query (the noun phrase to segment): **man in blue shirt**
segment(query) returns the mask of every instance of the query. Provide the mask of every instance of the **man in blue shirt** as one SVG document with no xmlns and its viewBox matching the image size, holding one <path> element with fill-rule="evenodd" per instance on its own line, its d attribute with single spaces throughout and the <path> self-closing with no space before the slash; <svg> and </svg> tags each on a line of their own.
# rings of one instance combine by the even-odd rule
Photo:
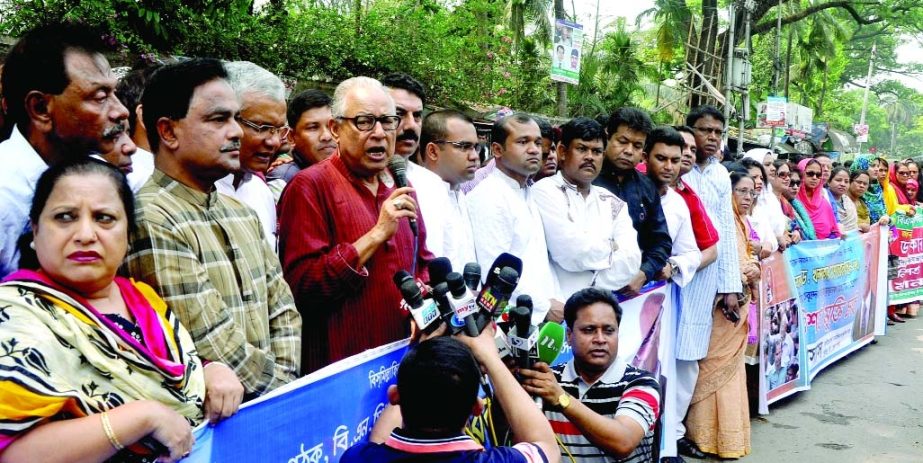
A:
<svg viewBox="0 0 923 463">
<path fill-rule="evenodd" d="M 618 292 L 628 296 L 635 296 L 646 282 L 655 280 L 657 275 L 664 267 L 672 251 L 672 242 L 661 206 L 660 194 L 652 181 L 635 169 L 642 158 L 647 137 L 653 129 L 653 123 L 650 118 L 644 111 L 634 108 L 619 108 L 610 116 L 607 126 L 608 141 L 602 169 L 594 184 L 605 188 L 628 204 L 629 212 L 638 237 L 638 243 L 642 253 L 642 260 L 640 269 L 632 280 Z"/>
<path fill-rule="evenodd" d="M 486 329 L 478 338 L 462 337 L 441 337 L 428 340 L 410 348 L 399 366 L 397 384 L 389 387 L 388 394 L 391 405 L 375 423 L 369 442 L 358 444 L 346 451 L 340 463 L 425 461 L 429 463 L 559 463 L 560 456 L 550 424 L 500 359 L 494 340 L 493 329 Z M 464 427 L 472 412 L 479 415 L 482 405 L 477 395 L 481 376 L 478 362 L 486 370 L 495 391 L 495 399 L 502 407 L 517 444 L 511 447 L 484 448 L 464 433 Z"/>
</svg>

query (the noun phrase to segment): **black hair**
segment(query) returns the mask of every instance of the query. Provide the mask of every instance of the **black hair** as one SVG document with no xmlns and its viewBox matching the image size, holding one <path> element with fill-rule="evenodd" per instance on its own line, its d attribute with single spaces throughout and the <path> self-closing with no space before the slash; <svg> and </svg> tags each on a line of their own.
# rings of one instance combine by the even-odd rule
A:
<svg viewBox="0 0 923 463">
<path fill-rule="evenodd" d="M 817 159 L 823 157 L 825 157 L 829 159 L 833 159 L 832 158 L 829 153 L 823 152 L 818 152 L 813 155 L 813 159 Z"/>
<path fill-rule="evenodd" d="M 559 48 L 562 51 L 564 51 L 564 49 L 563 45 L 558 45 L 556 49 L 556 52 Z"/>
<path fill-rule="evenodd" d="M 849 180 L 852 182 L 856 180 L 860 175 L 864 175 L 868 176 L 871 181 L 871 176 L 867 170 L 862 169 L 858 169 L 856 170 L 851 172 Z"/>
<path fill-rule="evenodd" d="M 573 329 L 577 316 L 578 311 L 596 303 L 604 303 L 611 306 L 615 314 L 616 322 L 620 324 L 622 315 L 622 309 L 611 293 L 611 292 L 594 287 L 587 287 L 576 292 L 569 297 L 564 306 L 564 319 L 569 329 Z"/>
<path fill-rule="evenodd" d="M 156 153 L 160 143 L 157 122 L 160 118 L 165 117 L 174 120 L 181 120 L 187 115 L 193 94 L 198 87 L 216 79 L 227 79 L 228 74 L 221 62 L 215 59 L 207 58 L 196 58 L 163 66 L 152 75 L 142 95 L 143 118 L 151 150 Z"/>
<path fill-rule="evenodd" d="M 73 175 L 85 176 L 91 174 L 99 174 L 107 177 L 113 181 L 125 210 L 129 234 L 134 233 L 136 225 L 135 220 L 135 214 L 134 197 L 131 189 L 124 174 L 114 166 L 104 161 L 90 157 L 82 157 L 68 160 L 52 165 L 38 179 L 29 215 L 31 222 L 37 223 L 55 186 L 62 177 Z"/>
<path fill-rule="evenodd" d="M 681 151 L 686 147 L 685 141 L 680 133 L 673 128 L 668 126 L 661 126 L 656 128 L 647 136 L 644 151 L 649 155 L 655 144 L 660 143 L 669 146 L 675 146 L 679 147 Z"/>
<path fill-rule="evenodd" d="M 288 104 L 287 113 L 287 117 L 288 125 L 294 129 L 303 113 L 315 108 L 326 107 L 330 107 L 332 103 L 331 97 L 322 91 L 315 89 L 309 89 L 301 92 L 294 96 Z"/>
<path fill-rule="evenodd" d="M 607 124 L 607 133 L 610 137 L 615 134 L 620 126 L 625 125 L 630 129 L 648 135 L 650 134 L 654 127 L 653 122 L 648 114 L 641 109 L 629 107 L 622 107 L 613 112 L 609 118 Z"/>
<path fill-rule="evenodd" d="M 473 120 L 465 114 L 456 110 L 440 110 L 429 113 L 423 120 L 421 129 L 420 142 L 421 152 L 424 151 L 427 145 L 435 140 L 444 140 L 448 135 L 448 121 L 452 119 L 458 119 L 472 125 L 474 124 Z"/>
<path fill-rule="evenodd" d="M 727 123 L 723 113 L 713 106 L 709 105 L 703 105 L 695 108 L 686 116 L 686 125 L 693 128 L 698 120 L 704 117 L 709 116 L 719 121 L 724 125 Z"/>
<path fill-rule="evenodd" d="M 157 64 L 146 68 L 134 69 L 119 80 L 115 90 L 115 94 L 122 104 L 128 109 L 129 115 L 128 119 L 129 127 L 129 134 L 133 134 L 138 124 L 136 109 L 140 103 L 143 92 L 146 85 L 151 76 L 161 65 Z"/>
<path fill-rule="evenodd" d="M 497 143 L 504 147 L 508 134 L 507 126 L 511 120 L 521 124 L 527 124 L 536 120 L 534 118 L 524 113 L 514 113 L 503 117 L 495 122 L 492 128 L 491 137 L 492 143 Z"/>
<path fill-rule="evenodd" d="M 599 123 L 591 119 L 583 117 L 578 117 L 569 121 L 561 126 L 561 145 L 566 149 L 570 147 L 570 143 L 574 140 L 584 140 L 588 141 L 601 140 L 605 146 L 606 140 L 605 131 Z"/>
<path fill-rule="evenodd" d="M 414 432 L 425 430 L 430 432 L 457 433 L 464 427 L 477 400 L 480 376 L 480 369 L 470 350 L 459 341 L 451 337 L 436 337 L 411 347 L 402 360 L 398 370 L 397 381 L 402 418 L 407 431 Z"/>
<path fill-rule="evenodd" d="M 689 126 L 687 125 L 677 125 L 673 126 L 674 130 L 681 133 L 686 133 L 694 136 L 695 134 L 694 130 Z"/>
<path fill-rule="evenodd" d="M 781 166 L 785 165 L 788 166 L 790 171 L 792 170 L 791 167 L 790 163 L 786 160 L 781 159 L 777 159 L 771 164 L 778 170 Z"/>
<path fill-rule="evenodd" d="M 533 119 L 535 120 L 539 127 L 542 138 L 547 140 L 554 141 L 554 130 L 551 124 L 546 120 L 542 118 L 537 117 Z"/>
<path fill-rule="evenodd" d="M 845 172 L 849 175 L 849 170 L 844 167 L 840 166 L 831 170 L 830 175 L 828 181 L 828 186 L 830 181 L 830 180 L 834 178 L 837 174 L 841 172 Z"/>
<path fill-rule="evenodd" d="M 381 79 L 381 82 L 385 87 L 404 90 L 417 96 L 421 101 L 424 107 L 426 104 L 426 94 L 422 83 L 410 76 L 402 73 L 393 73 L 387 75 Z"/>
<path fill-rule="evenodd" d="M 737 162 L 739 162 L 749 172 L 750 169 L 755 167 L 759 169 L 761 174 L 762 179 L 764 186 L 769 180 L 765 168 L 762 163 L 750 158 L 744 158 Z"/>
<path fill-rule="evenodd" d="M 25 33 L 7 54 L 2 75 L 2 88 L 7 107 L 7 117 L 23 129 L 30 122 L 25 107 L 25 98 L 30 91 L 37 91 L 48 94 L 60 95 L 70 83 L 65 63 L 65 56 L 68 51 L 78 51 L 90 54 L 100 54 L 107 50 L 100 33 L 86 26 L 73 23 L 58 23 L 39 26 Z"/>
<path fill-rule="evenodd" d="M 732 188 L 736 186 L 740 181 L 746 178 L 752 178 L 748 174 L 740 171 L 741 170 L 734 169 L 729 172 Z"/>
</svg>

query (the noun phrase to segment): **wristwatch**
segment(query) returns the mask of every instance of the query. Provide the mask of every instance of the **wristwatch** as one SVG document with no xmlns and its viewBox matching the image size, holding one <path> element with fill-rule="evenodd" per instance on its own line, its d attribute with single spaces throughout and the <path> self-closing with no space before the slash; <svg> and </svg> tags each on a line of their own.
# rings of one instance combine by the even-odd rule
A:
<svg viewBox="0 0 923 463">
<path fill-rule="evenodd" d="M 671 268 L 671 277 L 676 275 L 678 272 L 678 267 L 676 263 L 671 259 L 670 258 L 667 262 L 668 266 L 669 264 Z"/>
<path fill-rule="evenodd" d="M 557 407 L 561 412 L 568 408 L 571 402 L 570 396 L 564 391 L 557 399 Z"/>
</svg>

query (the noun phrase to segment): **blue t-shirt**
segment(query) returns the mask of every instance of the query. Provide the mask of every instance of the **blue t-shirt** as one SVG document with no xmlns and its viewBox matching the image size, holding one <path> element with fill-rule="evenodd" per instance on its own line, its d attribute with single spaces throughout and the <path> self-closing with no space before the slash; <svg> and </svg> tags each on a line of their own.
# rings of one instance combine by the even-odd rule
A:
<svg viewBox="0 0 923 463">
<path fill-rule="evenodd" d="M 522 443 L 509 447 L 498 447 L 486 449 L 466 435 L 444 439 L 421 439 L 402 436 L 396 430 L 385 443 L 379 444 L 368 442 L 357 444 L 346 451 L 340 460 L 340 463 L 467 463 L 548 463 L 547 458 L 539 446 L 532 443 Z"/>
</svg>

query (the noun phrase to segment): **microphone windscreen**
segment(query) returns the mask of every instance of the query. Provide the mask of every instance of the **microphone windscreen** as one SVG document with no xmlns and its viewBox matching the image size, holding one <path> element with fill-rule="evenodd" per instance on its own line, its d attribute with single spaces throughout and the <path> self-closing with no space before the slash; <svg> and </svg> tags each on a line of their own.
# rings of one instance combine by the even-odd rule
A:
<svg viewBox="0 0 923 463">
<path fill-rule="evenodd" d="M 398 188 L 407 187 L 406 170 L 406 161 L 403 156 L 396 154 L 392 154 L 388 162 L 388 167 L 394 178 L 395 183 Z"/>
<path fill-rule="evenodd" d="M 446 281 L 446 276 L 452 272 L 452 268 L 451 261 L 445 257 L 438 257 L 429 262 L 428 266 L 430 281 L 430 286 L 435 286 Z"/>
<path fill-rule="evenodd" d="M 519 271 L 516 270 L 509 267 L 504 267 L 499 274 L 495 286 L 509 287 L 509 292 L 512 292 L 518 284 L 519 278 Z"/>
<path fill-rule="evenodd" d="M 399 270 L 394 274 L 393 279 L 394 282 L 397 287 L 400 288 L 405 280 L 409 279 L 413 279 L 411 274 L 405 270 Z"/>
<path fill-rule="evenodd" d="M 540 329 L 537 340 L 537 350 L 539 361 L 552 365 L 564 347 L 565 331 L 563 325 L 553 322 L 548 322 Z"/>
<path fill-rule="evenodd" d="M 516 306 L 529 308 L 531 312 L 534 307 L 532 299 L 529 295 L 522 294 L 517 297 Z"/>
<path fill-rule="evenodd" d="M 485 278 L 485 284 L 489 286 L 495 284 L 497 279 L 499 276 L 501 271 L 504 267 L 508 267 L 514 270 L 520 275 L 522 271 L 522 260 L 514 255 L 507 253 L 501 253 L 495 260 Z"/>
</svg>

